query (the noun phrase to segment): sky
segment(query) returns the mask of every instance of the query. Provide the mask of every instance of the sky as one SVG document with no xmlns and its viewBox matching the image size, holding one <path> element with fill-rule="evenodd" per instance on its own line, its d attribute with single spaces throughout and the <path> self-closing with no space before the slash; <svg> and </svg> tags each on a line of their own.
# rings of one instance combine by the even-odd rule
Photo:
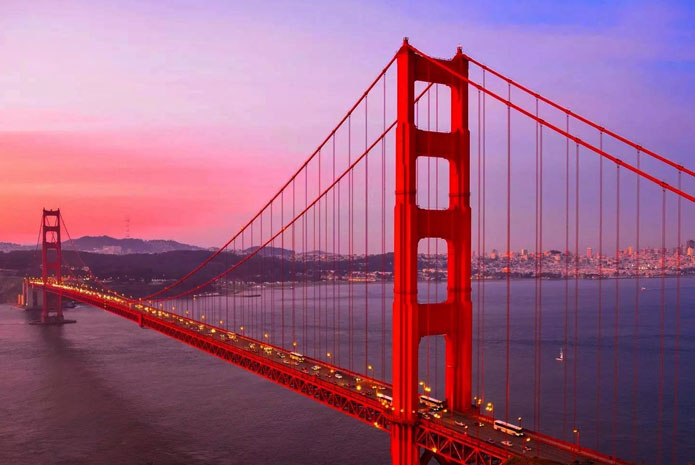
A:
<svg viewBox="0 0 695 465">
<path fill-rule="evenodd" d="M 0 9 L 0 241 L 35 243 L 42 209 L 60 207 L 72 236 L 99 235 L 125 236 L 128 223 L 131 237 L 171 239 L 204 246 L 219 246 L 255 213 L 314 149 L 408 36 L 413 45 L 435 56 L 451 56 L 459 43 L 465 52 L 568 107 L 691 168 L 695 126 L 695 3 L 684 1 L 522 1 L 342 2 L 129 1 L 2 1 Z"/>
</svg>

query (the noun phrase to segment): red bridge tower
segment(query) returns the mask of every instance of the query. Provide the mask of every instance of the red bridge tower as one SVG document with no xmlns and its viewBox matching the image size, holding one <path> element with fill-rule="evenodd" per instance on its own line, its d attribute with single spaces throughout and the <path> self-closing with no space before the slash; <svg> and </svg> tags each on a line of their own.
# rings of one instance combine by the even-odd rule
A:
<svg viewBox="0 0 695 465">
<path fill-rule="evenodd" d="M 418 405 L 418 348 L 422 337 L 444 334 L 446 343 L 446 399 L 449 410 L 466 411 L 471 408 L 472 318 L 471 283 L 470 135 L 468 125 L 468 93 L 467 84 L 419 56 L 409 48 L 406 38 L 397 58 L 398 74 L 396 153 L 395 245 L 393 323 L 393 395 L 394 421 L 391 444 L 392 464 L 397 465 L 413 465 L 420 462 L 414 435 Z M 448 277 L 446 301 L 439 303 L 418 303 L 417 286 L 417 259 L 418 241 L 428 237 L 444 239 L 447 243 Z M 414 115 L 415 81 L 448 85 L 451 90 L 451 133 L 425 131 L 416 127 Z M 445 210 L 420 209 L 416 203 L 417 182 L 416 173 L 417 157 L 439 157 L 449 162 L 449 207 Z M 459 48 L 452 60 L 439 60 L 445 66 L 464 76 L 468 76 L 468 63 Z"/>
<path fill-rule="evenodd" d="M 62 260 L 61 245 L 60 210 L 49 210 L 43 209 L 42 232 L 42 253 L 43 303 L 41 318 L 41 323 L 62 323 L 64 320 L 62 306 L 62 294 L 49 292 L 46 289 L 46 284 L 52 281 L 62 283 L 61 268 Z"/>
</svg>

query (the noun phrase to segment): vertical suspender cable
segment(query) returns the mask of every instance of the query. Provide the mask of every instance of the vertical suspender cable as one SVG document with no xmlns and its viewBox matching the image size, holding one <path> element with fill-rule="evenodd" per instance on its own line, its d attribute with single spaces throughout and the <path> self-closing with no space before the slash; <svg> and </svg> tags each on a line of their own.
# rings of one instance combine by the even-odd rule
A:
<svg viewBox="0 0 695 465">
<path fill-rule="evenodd" d="M 665 285 L 666 263 L 666 190 L 662 188 L 662 220 L 661 243 L 661 286 L 660 307 L 659 330 L 659 361 L 658 384 L 658 429 L 657 452 L 657 463 L 661 465 L 663 460 L 663 406 L 664 402 L 663 398 L 664 386 L 664 335 L 665 313 Z"/>
<path fill-rule="evenodd" d="M 616 164 L 616 238 L 615 261 L 615 301 L 614 318 L 613 351 L 613 399 L 612 412 L 613 416 L 612 421 L 612 455 L 616 457 L 617 423 L 617 411 L 618 365 L 618 354 L 619 346 L 618 332 L 619 316 L 619 293 L 620 271 L 620 176 L 620 166 Z"/>
<path fill-rule="evenodd" d="M 292 248 L 292 268 L 291 272 L 292 280 L 292 284 L 291 289 L 292 293 L 291 326 L 292 324 L 291 335 L 293 348 L 296 352 L 297 343 L 296 326 L 296 294 L 295 290 L 298 282 L 296 269 L 297 253 L 295 231 L 295 222 L 292 222 L 291 236 Z M 292 183 L 292 219 L 296 218 L 296 178 L 293 178 Z"/>
<path fill-rule="evenodd" d="M 476 358 L 477 362 L 476 379 L 477 388 L 476 389 L 476 395 L 479 402 L 482 397 L 481 388 L 481 377 L 480 373 L 482 367 L 481 356 L 481 269 L 482 265 L 481 260 L 481 160 L 481 91 L 478 89 L 477 100 L 477 210 L 476 214 L 477 218 L 477 253 L 476 306 L 476 337 L 477 341 L 476 348 Z"/>
<path fill-rule="evenodd" d="M 598 318 L 597 341 L 597 366 L 596 389 L 596 442 L 595 449 L 599 449 L 601 434 L 600 412 L 601 389 L 601 363 L 602 331 L 602 305 L 603 289 L 602 285 L 603 271 L 603 157 L 599 157 L 599 162 L 599 249 L 598 258 L 599 262 L 598 269 Z M 600 149 L 603 150 L 603 132 L 600 132 Z"/>
<path fill-rule="evenodd" d="M 482 209 L 481 213 L 482 219 L 482 269 L 481 310 L 481 390 L 481 397 L 485 400 L 485 308 L 486 304 L 485 293 L 485 277 L 486 265 L 485 261 L 486 245 L 486 94 L 483 94 L 482 109 L 482 203 Z M 485 89 L 486 81 L 486 74 L 483 70 L 483 86 Z"/>
<path fill-rule="evenodd" d="M 270 305 L 269 309 L 270 315 L 270 323 L 269 342 L 276 345 L 276 339 L 274 338 L 275 328 L 274 314 L 275 306 L 275 291 L 272 285 L 269 287 L 270 297 Z M 273 233 L 273 203 L 271 203 L 270 208 L 270 231 L 269 229 L 270 238 L 273 238 L 270 245 L 271 247 L 271 253 L 269 254 L 271 259 L 271 263 L 276 256 L 274 252 L 275 241 Z M 275 277 L 275 270 L 271 270 L 271 277 Z M 271 279 L 271 283 L 278 281 L 275 279 Z M 280 259 L 283 259 L 280 253 Z"/>
<path fill-rule="evenodd" d="M 565 259 L 565 271 L 564 275 L 565 293 L 564 338 L 562 350 L 568 352 L 569 303 L 569 183 L 569 165 L 569 138 L 566 138 L 565 189 L 565 247 L 564 251 Z M 566 362 L 562 364 L 563 372 L 563 400 L 562 439 L 567 440 L 567 375 L 568 365 Z M 569 113 L 566 116 L 566 132 L 569 133 Z"/>
<path fill-rule="evenodd" d="M 308 166 L 304 170 L 305 176 L 305 185 L 304 189 L 305 199 L 304 214 L 302 215 L 303 221 L 302 235 L 303 235 L 302 241 L 303 245 L 303 272 L 304 276 L 303 297 L 303 328 L 302 341 L 303 347 L 307 348 L 306 354 L 309 348 L 307 331 L 308 321 L 307 297 L 308 287 L 308 271 L 307 267 L 308 245 L 307 233 L 308 229 L 307 221 L 308 213 L 306 209 L 308 205 Z"/>
<path fill-rule="evenodd" d="M 352 279 L 353 267 L 353 256 L 354 252 L 353 247 L 353 192 L 354 175 L 351 169 L 349 175 L 348 188 L 349 192 L 348 205 L 348 251 L 349 255 L 348 288 L 349 293 L 348 306 L 349 346 L 349 368 L 353 371 L 353 283 Z M 351 115 L 348 119 L 348 165 L 352 164 L 351 157 Z"/>
<path fill-rule="evenodd" d="M 316 254 L 313 261 L 314 265 L 314 272 L 312 278 L 313 281 L 312 286 L 314 290 L 313 294 L 314 296 L 313 304 L 314 310 L 314 334 L 318 333 L 318 338 L 316 338 L 316 351 L 321 357 L 325 357 L 326 352 L 322 350 L 321 341 L 321 265 L 323 262 L 321 258 L 321 197 L 314 208 L 314 245 L 316 245 L 316 236 L 318 236 L 318 247 L 314 249 Z M 321 195 L 321 152 L 319 149 L 318 162 L 318 189 L 316 193 L 317 196 Z M 316 220 L 316 210 L 318 210 L 318 223 Z M 318 291 L 318 298 L 315 297 Z"/>
<path fill-rule="evenodd" d="M 368 342 L 369 314 L 368 310 L 369 306 L 368 289 L 369 291 L 369 261 L 368 234 L 369 230 L 368 211 L 369 199 L 368 201 L 369 157 L 364 158 L 365 168 L 365 212 L 364 216 L 365 220 L 365 242 L 364 246 L 365 254 L 365 280 L 364 295 L 365 305 L 365 327 L 364 332 L 365 336 L 365 362 L 364 367 L 367 374 L 369 373 L 368 367 L 369 365 L 369 347 Z M 368 99 L 365 95 L 365 153 L 368 149 Z"/>
<path fill-rule="evenodd" d="M 534 286 L 534 361 L 533 365 L 534 369 L 534 396 L 533 401 L 534 425 L 534 429 L 538 431 L 538 382 L 538 332 L 539 282 L 540 278 L 539 273 L 539 254 L 541 253 L 539 249 L 539 151 L 539 124 L 536 120 L 535 131 L 535 223 L 534 230 L 535 234 L 534 273 L 535 277 Z M 538 117 L 539 106 L 537 98 L 535 102 L 536 116 Z"/>
<path fill-rule="evenodd" d="M 329 197 L 327 193 L 324 199 L 324 235 L 325 259 L 321 263 L 322 267 L 321 274 L 322 277 L 321 284 L 324 290 L 324 345 L 324 352 L 329 353 L 329 320 L 328 316 L 329 306 L 329 284 L 327 280 L 328 274 L 327 265 L 329 256 L 328 255 L 328 237 Z M 332 187 L 330 192 L 334 193 L 334 187 Z M 332 326 L 334 329 L 334 324 Z"/>
<path fill-rule="evenodd" d="M 542 279 L 543 271 L 543 260 L 544 256 L 543 247 L 543 126 L 541 125 L 539 129 L 539 137 L 540 141 L 539 152 L 539 247 L 541 254 L 539 261 L 539 296 L 538 319 L 538 416 L 537 429 L 539 432 L 541 427 L 542 397 L 542 340 L 542 319 L 543 297 L 543 283 Z M 540 449 L 540 442 L 538 442 L 538 449 Z"/>
<path fill-rule="evenodd" d="M 341 202 L 341 181 L 336 185 L 337 191 L 337 242 L 336 246 L 337 256 L 341 257 L 341 269 L 344 265 L 344 261 L 341 255 L 341 213 L 343 209 Z M 336 365 L 339 365 L 341 360 L 340 356 L 342 352 L 341 347 L 341 317 L 342 309 L 341 300 L 338 299 L 339 306 L 337 312 L 337 317 L 336 330 L 338 338 L 335 349 L 335 361 Z M 342 289 L 337 291 L 342 293 Z"/>
<path fill-rule="evenodd" d="M 434 259 L 435 267 L 435 290 L 434 301 L 439 303 L 438 281 L 439 283 L 439 240 L 435 240 L 435 255 Z M 434 345 L 434 391 L 438 393 L 439 384 L 438 367 L 438 354 L 439 338 L 436 338 Z M 435 160 L 435 186 L 434 190 L 435 194 L 435 210 L 439 210 L 439 156 Z M 439 131 L 438 90 L 440 84 L 435 84 L 435 132 Z"/>
<path fill-rule="evenodd" d="M 426 318 L 426 330 L 428 335 L 426 338 L 426 387 L 431 386 L 430 367 L 431 363 L 430 348 L 432 336 L 429 335 L 430 332 L 431 318 L 429 311 Z M 427 156 L 427 211 L 431 211 L 431 157 Z M 428 215 L 426 227 L 427 235 L 427 260 L 428 266 L 431 261 L 431 228 L 430 215 Z M 427 91 L 427 131 L 430 132 L 430 123 L 431 119 L 430 109 L 431 97 L 429 88 Z M 431 303 L 430 293 L 431 289 L 431 282 L 428 278 L 426 291 L 427 297 L 427 302 Z M 430 139 L 428 136 L 427 143 L 427 148 L 428 156 L 430 153 Z M 428 82 L 429 80 L 429 66 L 428 68 Z"/>
<path fill-rule="evenodd" d="M 632 401 L 632 457 L 633 462 L 637 462 L 637 420 L 639 365 L 639 315 L 640 285 L 640 213 L 641 209 L 640 200 L 640 185 L 641 177 L 637 175 L 636 182 L 636 236 L 635 259 L 635 301 L 634 318 L 633 341 L 633 358 Z M 640 164 L 640 151 L 638 150 L 636 156 L 636 165 L 639 170 Z"/>
<path fill-rule="evenodd" d="M 225 280 L 225 315 L 224 324 L 225 329 L 228 329 L 229 313 L 229 277 L 226 277 Z M 229 252 L 226 245 L 224 249 L 225 263 L 225 268 L 228 269 L 229 267 L 228 261 L 229 257 Z"/>
<path fill-rule="evenodd" d="M 676 265 L 677 269 L 676 276 L 676 298 L 675 321 L 675 339 L 674 362 L 674 368 L 673 421 L 672 464 L 676 465 L 677 449 L 678 409 L 679 360 L 680 326 L 681 287 L 681 250 L 682 246 L 681 241 L 681 197 L 678 195 L 677 204 L 677 240 Z M 682 191 L 682 173 L 679 169 L 678 176 L 678 188 Z"/>
<path fill-rule="evenodd" d="M 506 282 L 506 355 L 505 360 L 506 364 L 505 377 L 505 422 L 509 422 L 510 384 L 510 318 L 511 296 L 511 108 L 507 104 L 507 198 L 506 253 L 507 259 Z M 508 101 L 511 101 L 511 85 L 508 83 Z"/>
<path fill-rule="evenodd" d="M 573 430 L 577 429 L 577 397 L 578 353 L 578 345 L 579 323 L 578 315 L 579 305 L 579 247 L 580 225 L 579 195 L 580 191 L 580 174 L 579 151 L 579 145 L 575 142 L 575 260 L 574 293 L 574 330 L 573 353 L 573 418 L 572 422 Z"/>
<path fill-rule="evenodd" d="M 337 320 L 336 300 L 337 282 L 338 272 L 337 261 L 338 253 L 336 247 L 336 194 L 339 188 L 339 185 L 334 185 L 332 193 L 332 241 L 333 265 L 332 298 L 333 326 L 334 330 L 332 344 L 333 342 L 332 352 L 337 364 L 337 336 L 339 333 L 339 328 Z M 332 178 L 333 184 L 335 184 L 336 172 L 335 143 L 335 135 L 332 136 Z"/>
<path fill-rule="evenodd" d="M 281 213 L 280 224 L 282 228 L 281 241 L 281 291 L 281 347 L 286 348 L 285 341 L 285 267 L 285 244 L 284 237 L 285 233 L 284 216 L 284 195 L 285 189 L 282 190 L 281 197 Z"/>
<path fill-rule="evenodd" d="M 386 249 L 386 155 L 386 151 L 385 138 L 381 140 L 382 151 L 382 180 L 381 184 L 382 218 L 381 224 L 382 234 L 381 243 L 382 265 L 382 271 L 381 282 L 382 286 L 381 293 L 381 325 L 382 329 L 381 340 L 381 379 L 386 381 L 386 376 L 385 372 L 386 368 Z M 383 76 L 383 108 L 382 125 L 383 123 L 382 133 L 384 133 L 386 128 L 386 75 Z"/>
</svg>

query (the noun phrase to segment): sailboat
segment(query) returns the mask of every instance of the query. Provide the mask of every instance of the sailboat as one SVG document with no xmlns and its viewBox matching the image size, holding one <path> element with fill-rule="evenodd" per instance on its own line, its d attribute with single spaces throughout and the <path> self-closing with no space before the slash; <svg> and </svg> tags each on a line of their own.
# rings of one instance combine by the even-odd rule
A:
<svg viewBox="0 0 695 465">
<path fill-rule="evenodd" d="M 560 353 L 558 357 L 555 358 L 555 360 L 562 362 L 564 361 L 564 356 L 562 346 L 560 352 Z"/>
</svg>

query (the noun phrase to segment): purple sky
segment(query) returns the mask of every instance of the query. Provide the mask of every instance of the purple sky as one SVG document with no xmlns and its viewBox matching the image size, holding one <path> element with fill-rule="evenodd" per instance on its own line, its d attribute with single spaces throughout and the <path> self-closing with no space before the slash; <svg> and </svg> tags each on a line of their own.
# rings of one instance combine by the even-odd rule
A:
<svg viewBox="0 0 695 465">
<path fill-rule="evenodd" d="M 73 236 L 105 234 L 124 236 L 127 216 L 132 237 L 167 238 L 208 246 L 219 245 L 253 214 L 317 145 L 400 45 L 403 36 L 409 36 L 415 46 L 435 56 L 449 57 L 460 43 L 465 52 L 568 107 L 692 169 L 695 96 L 695 7 L 685 2 L 600 2 L 502 1 L 491 7 L 484 2 L 387 2 L 67 1 L 5 1 L 0 6 L 0 169 L 6 176 L 0 188 L 0 241 L 34 242 L 41 207 L 61 206 Z"/>
</svg>

